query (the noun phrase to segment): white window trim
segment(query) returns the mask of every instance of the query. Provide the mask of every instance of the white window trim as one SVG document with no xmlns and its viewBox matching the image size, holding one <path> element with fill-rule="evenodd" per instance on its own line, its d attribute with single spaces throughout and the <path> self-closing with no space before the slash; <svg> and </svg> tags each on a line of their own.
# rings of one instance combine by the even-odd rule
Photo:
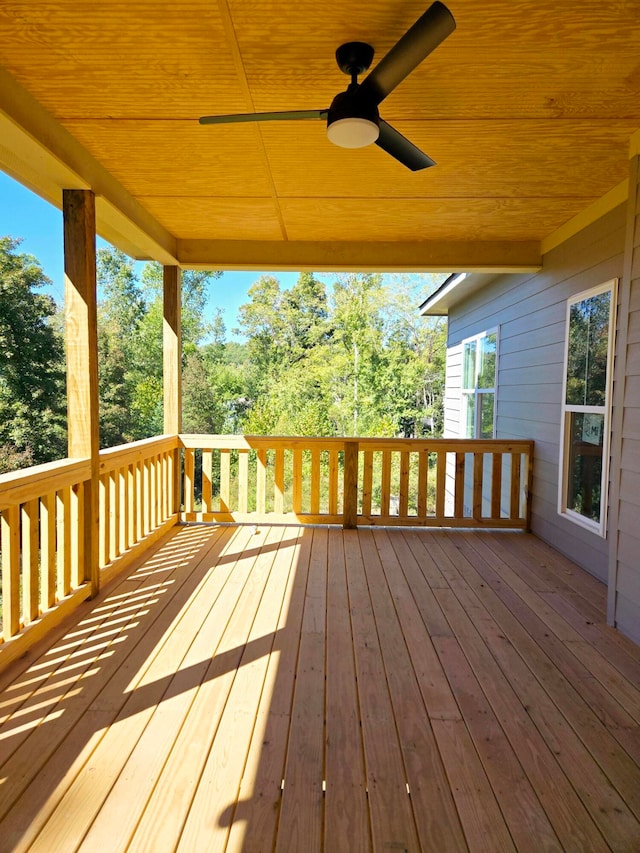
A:
<svg viewBox="0 0 640 853">
<path fill-rule="evenodd" d="M 460 435 L 466 437 L 466 395 L 473 392 L 474 398 L 474 432 L 476 432 L 479 421 L 479 395 L 492 393 L 494 397 L 494 412 L 492 438 L 496 438 L 497 409 L 496 411 L 498 383 L 499 350 L 500 342 L 499 326 L 495 326 L 475 335 L 466 338 L 461 341 L 460 408 Z M 478 342 L 483 338 L 495 333 L 496 337 L 496 355 L 495 382 L 492 388 L 477 388 L 478 374 L 478 362 L 476 358 L 475 385 L 473 389 L 464 387 L 464 361 L 465 345 L 474 341 Z M 475 439 L 476 435 L 470 438 Z"/>
<path fill-rule="evenodd" d="M 616 327 L 618 278 L 614 278 L 602 284 L 577 294 L 567 300 L 565 327 L 564 355 L 561 412 L 560 456 L 558 490 L 558 513 L 579 526 L 589 530 L 606 539 L 608 506 L 608 496 L 613 379 Z M 567 369 L 568 365 L 570 312 L 573 304 L 611 290 L 611 301 L 607 355 L 606 402 L 604 407 L 570 405 L 566 404 Z M 568 414 L 573 412 L 600 414 L 604 414 L 603 433 L 601 488 L 601 517 L 599 522 L 593 521 L 567 507 L 566 502 L 568 474 L 566 463 L 569 456 L 569 435 L 566 428 Z"/>
</svg>

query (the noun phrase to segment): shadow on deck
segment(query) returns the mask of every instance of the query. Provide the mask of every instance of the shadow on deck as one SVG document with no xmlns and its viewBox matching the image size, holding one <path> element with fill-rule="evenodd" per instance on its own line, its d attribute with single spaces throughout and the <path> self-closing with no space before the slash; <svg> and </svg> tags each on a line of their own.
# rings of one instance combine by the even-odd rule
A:
<svg viewBox="0 0 640 853">
<path fill-rule="evenodd" d="M 640 846 L 640 650 L 604 624 L 605 587 L 532 536 L 520 533 L 304 528 L 297 526 L 187 526 L 175 530 L 127 574 L 80 608 L 73 618 L 0 678 L 0 851 L 248 851 L 489 850 L 639 850 Z"/>
</svg>

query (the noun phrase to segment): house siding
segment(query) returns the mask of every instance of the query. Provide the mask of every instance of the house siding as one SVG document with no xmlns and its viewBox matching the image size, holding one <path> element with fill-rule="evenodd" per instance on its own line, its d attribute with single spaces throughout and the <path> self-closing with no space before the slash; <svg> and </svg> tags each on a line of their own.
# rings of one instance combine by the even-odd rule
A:
<svg viewBox="0 0 640 853">
<path fill-rule="evenodd" d="M 640 158 L 636 155 L 631 160 L 630 169 L 626 248 L 620 302 L 621 306 L 619 340 L 614 389 L 614 440 L 612 446 L 612 486 L 610 522 L 613 533 L 610 557 L 609 620 L 635 641 L 640 643 L 640 532 L 638 522 L 640 515 Z"/>
<path fill-rule="evenodd" d="M 461 421 L 462 360 L 462 344 L 447 347 L 446 368 L 446 385 L 444 403 L 444 425 L 443 436 L 456 438 L 460 436 L 462 428 Z"/>
<path fill-rule="evenodd" d="M 457 360 L 461 340 L 494 327 L 499 327 L 499 352 L 496 411 L 496 434 L 498 438 L 526 438 L 535 440 L 534 474 L 532 490 L 532 531 L 606 583 L 609 565 L 608 541 L 560 516 L 557 511 L 566 314 L 567 300 L 576 294 L 622 275 L 624 259 L 626 206 L 622 205 L 544 256 L 542 270 L 535 274 L 498 276 L 485 287 L 450 309 L 448 336 L 452 365 Z M 452 437 L 461 434 L 459 422 L 445 420 L 445 434 Z M 447 412 L 455 406 L 450 402 L 459 386 L 459 368 L 457 379 L 447 391 Z M 640 344 L 640 321 L 636 341 Z"/>
</svg>

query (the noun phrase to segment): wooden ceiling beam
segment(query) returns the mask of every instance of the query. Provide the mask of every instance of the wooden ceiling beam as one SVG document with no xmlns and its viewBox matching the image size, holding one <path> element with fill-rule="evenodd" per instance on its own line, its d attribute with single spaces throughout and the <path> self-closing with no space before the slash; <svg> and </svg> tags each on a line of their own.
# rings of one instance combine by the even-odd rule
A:
<svg viewBox="0 0 640 853">
<path fill-rule="evenodd" d="M 179 240 L 177 252 L 180 265 L 187 268 L 262 270 L 281 270 L 408 272 L 533 272 L 541 269 L 542 261 L 539 241 L 469 241 L 377 242 L 251 241 Z"/>
<path fill-rule="evenodd" d="M 67 189 L 91 189 L 96 195 L 97 232 L 104 238 L 136 258 L 157 260 L 164 264 L 176 264 L 176 239 L 151 216 L 97 160 L 36 100 L 4 69 L 0 69 L 0 168 L 57 207 L 62 208 L 62 190 Z"/>
</svg>

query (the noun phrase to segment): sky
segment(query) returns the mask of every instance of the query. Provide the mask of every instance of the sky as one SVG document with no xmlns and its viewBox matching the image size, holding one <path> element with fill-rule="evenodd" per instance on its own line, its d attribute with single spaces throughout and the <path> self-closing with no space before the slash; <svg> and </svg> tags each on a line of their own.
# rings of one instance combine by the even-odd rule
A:
<svg viewBox="0 0 640 853">
<path fill-rule="evenodd" d="M 20 251 L 34 255 L 40 263 L 46 276 L 52 281 L 50 291 L 61 306 L 64 300 L 63 233 L 62 212 L 0 171 L 0 235 L 23 239 Z M 262 273 L 254 271 L 225 271 L 220 279 L 213 282 L 207 305 L 210 320 L 216 308 L 223 309 L 223 318 L 229 334 L 236 324 L 238 307 L 247 301 L 247 291 Z M 284 289 L 291 287 L 299 277 L 297 272 L 274 272 Z M 98 238 L 98 247 L 109 245 Z"/>
</svg>

